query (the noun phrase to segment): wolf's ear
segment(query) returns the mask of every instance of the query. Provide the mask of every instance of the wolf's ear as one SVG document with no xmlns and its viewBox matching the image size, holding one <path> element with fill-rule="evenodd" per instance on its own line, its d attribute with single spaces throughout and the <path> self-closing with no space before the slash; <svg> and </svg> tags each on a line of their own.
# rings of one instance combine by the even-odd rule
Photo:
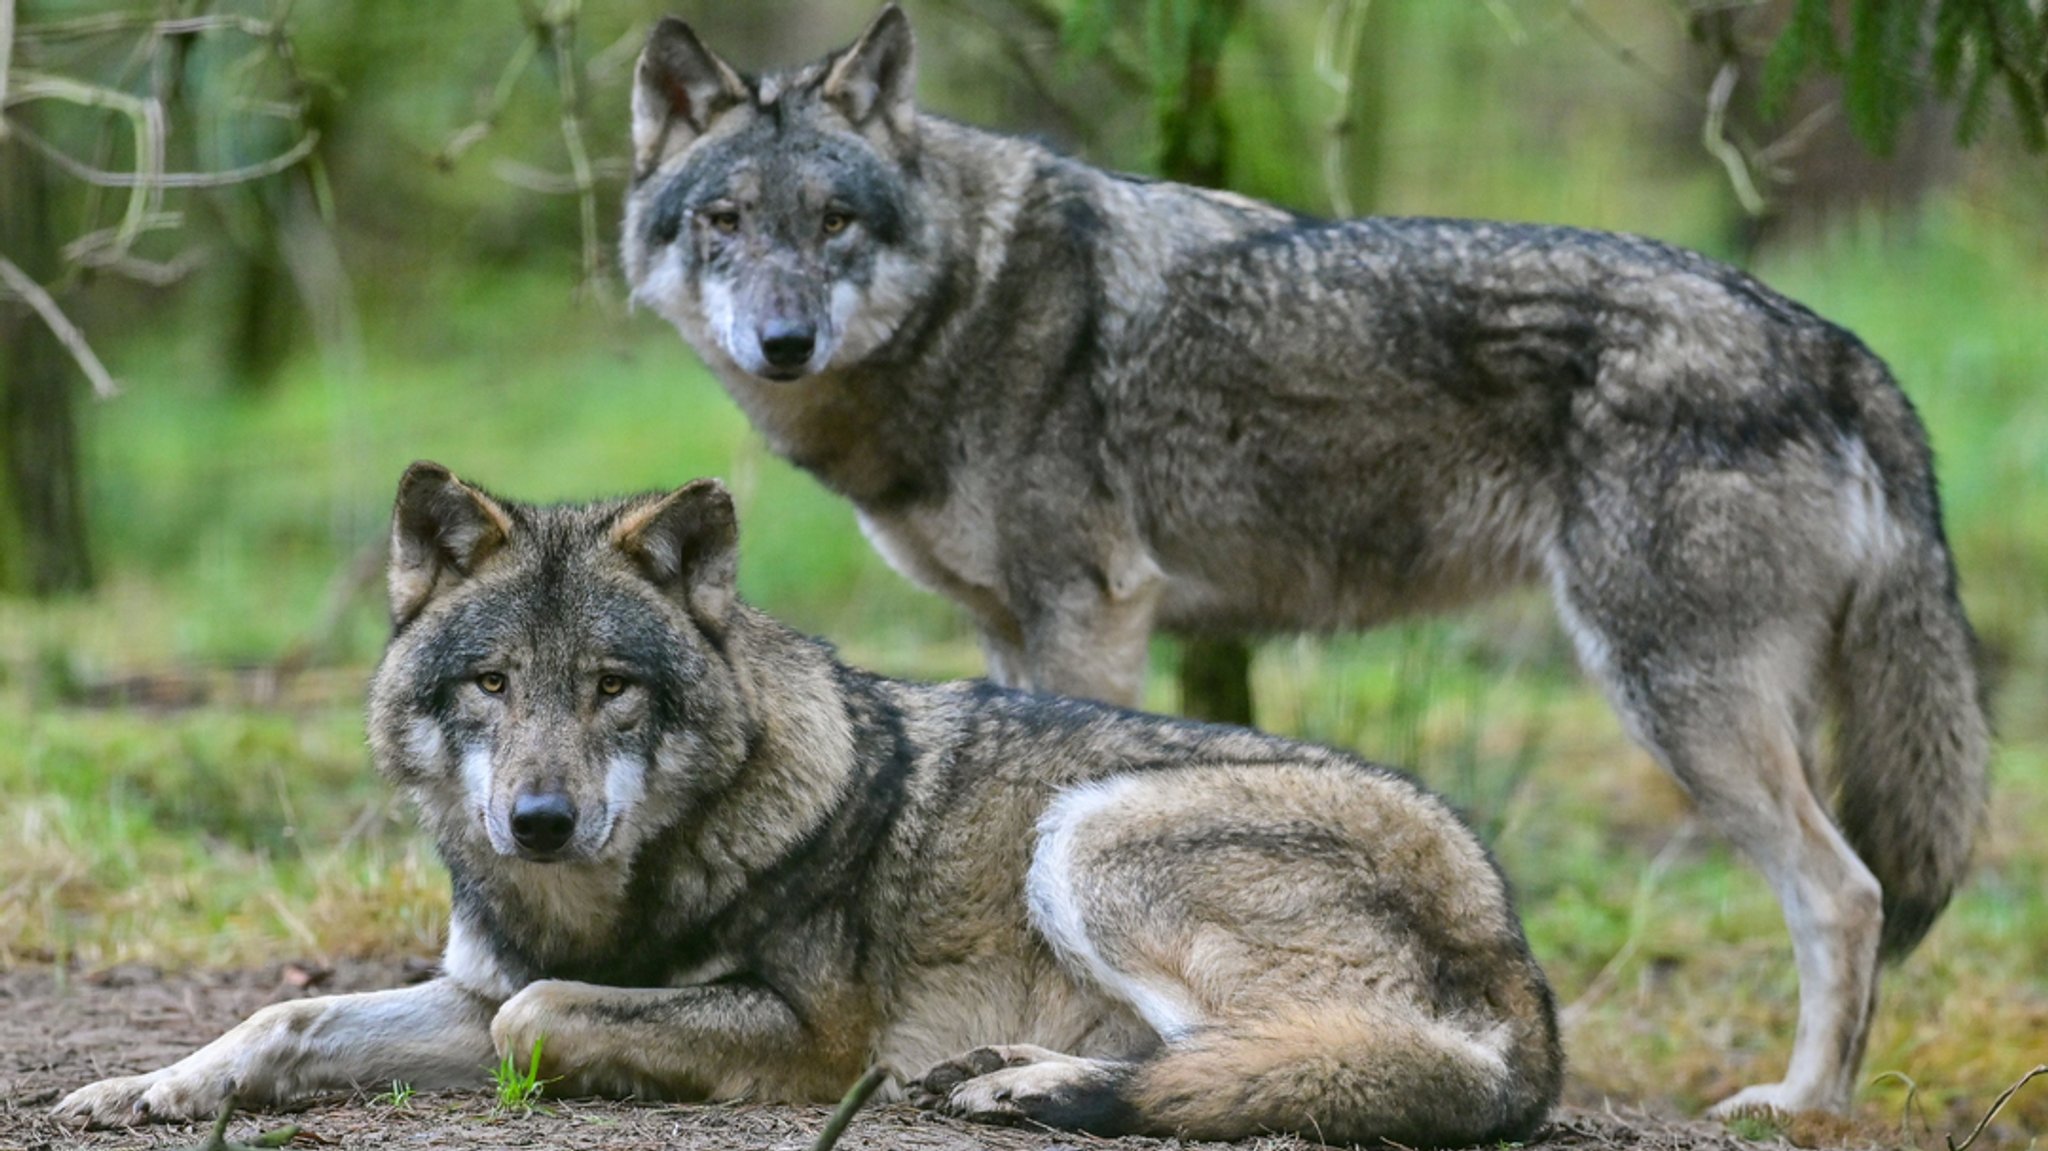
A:
<svg viewBox="0 0 2048 1151">
<path fill-rule="evenodd" d="M 393 517 L 387 582 L 394 625 L 401 627 L 415 618 L 435 595 L 469 576 L 511 537 L 512 523 L 509 513 L 487 494 L 464 483 L 439 464 L 424 461 L 411 464 L 400 481 Z"/>
<path fill-rule="evenodd" d="M 665 17 L 654 27 L 638 61 L 632 104 L 632 133 L 637 171 L 647 172 L 704 133 L 718 115 L 748 99 L 748 89 L 738 74 L 704 46 L 690 27 L 679 18 Z"/>
<path fill-rule="evenodd" d="M 725 487 L 716 479 L 699 479 L 648 505 L 625 513 L 610 535 L 615 545 L 635 562 L 652 582 L 682 602 L 699 625 L 714 635 L 722 635 L 736 595 L 737 555 L 737 523 L 733 502 Z"/>
<path fill-rule="evenodd" d="M 907 140 L 914 136 L 915 110 L 913 102 L 915 71 L 915 43 L 909 19 L 895 3 L 889 3 L 859 38 L 832 63 L 821 90 L 824 97 L 839 108 L 856 125 L 865 125 L 878 114 L 897 138 Z"/>
</svg>

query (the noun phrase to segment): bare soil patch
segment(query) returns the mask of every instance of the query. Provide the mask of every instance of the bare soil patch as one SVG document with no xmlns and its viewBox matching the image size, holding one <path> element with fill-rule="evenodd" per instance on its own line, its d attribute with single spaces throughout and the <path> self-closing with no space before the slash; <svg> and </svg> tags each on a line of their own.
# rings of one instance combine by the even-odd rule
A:
<svg viewBox="0 0 2048 1151">
<path fill-rule="evenodd" d="M 0 1151 L 54 1151 L 61 1148 L 189 1148 L 205 1134 L 202 1126 L 176 1125 L 88 1133 L 53 1122 L 46 1112 L 66 1091 L 103 1076 L 151 1070 L 181 1057 L 267 1003 L 292 997 L 394 986 L 426 975 L 430 963 L 348 963 L 333 969 L 293 963 L 254 971 L 206 971 L 167 976 L 150 967 L 126 966 L 83 975 L 46 968 L 0 973 Z M 245 1113 L 230 1124 L 229 1139 L 244 1139 L 292 1121 L 302 1129 L 293 1147 L 503 1149 L 536 1147 L 617 1151 L 807 1151 L 827 1121 L 829 1106 L 724 1105 L 686 1106 L 550 1099 L 532 1111 L 498 1111 L 481 1083 L 477 1092 L 418 1094 L 401 1107 L 367 1093 L 318 1103 L 290 1116 Z M 1113 1140 L 982 1126 L 888 1104 L 864 1109 L 837 1144 L 846 1151 L 1194 1151 L 1232 1145 L 1132 1138 Z M 1625 1112 L 1566 1108 L 1532 1147 L 1556 1151 L 1758 1151 L 1787 1144 L 1746 1140 L 1717 1124 Z M 1286 1136 L 1236 1145 L 1243 1151 L 1311 1151 L 1319 1145 Z"/>
</svg>

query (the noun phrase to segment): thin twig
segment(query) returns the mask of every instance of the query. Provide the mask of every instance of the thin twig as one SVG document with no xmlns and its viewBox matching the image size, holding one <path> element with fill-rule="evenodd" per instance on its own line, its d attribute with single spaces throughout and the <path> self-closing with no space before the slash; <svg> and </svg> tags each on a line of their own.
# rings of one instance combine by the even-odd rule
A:
<svg viewBox="0 0 2048 1151">
<path fill-rule="evenodd" d="M 300 1131 L 297 1125 L 289 1125 L 255 1136 L 247 1143 L 228 1140 L 225 1135 L 226 1128 L 238 1105 L 237 1097 L 231 1092 L 222 1105 L 207 1136 L 187 1151 L 263 1151 L 284 1146 L 292 1141 Z"/>
<path fill-rule="evenodd" d="M 575 175 L 552 172 L 509 158 L 493 160 L 492 172 L 502 182 L 527 191 L 545 195 L 578 195 L 582 190 Z M 623 180 L 631 173 L 630 165 L 623 158 L 610 157 L 591 161 L 591 170 L 594 177 L 601 180 Z"/>
<path fill-rule="evenodd" d="M 23 40 L 43 41 L 89 37 L 145 27 L 157 36 L 195 34 L 213 30 L 232 29 L 260 38 L 271 35 L 271 23 L 256 18 L 229 14 L 218 14 L 166 19 L 143 13 L 109 13 L 63 20 L 49 20 L 23 27 L 20 34 Z"/>
<path fill-rule="evenodd" d="M 1888 1070 L 1873 1077 L 1869 1082 L 1872 1086 L 1891 1080 L 1896 1080 L 1906 1085 L 1907 1093 L 1901 1110 L 1900 1125 L 1901 1147 L 1912 1147 L 1911 1122 L 1919 1101 L 1919 1085 L 1912 1077 L 1898 1070 Z M 1922 1113 L 1922 1125 L 1931 1135 L 1931 1127 Z"/>
<path fill-rule="evenodd" d="M 1344 168 L 1346 145 L 1353 130 L 1352 89 L 1371 0 L 1330 0 L 1317 43 L 1314 64 L 1315 75 L 1335 94 L 1335 111 L 1326 129 L 1328 140 L 1324 151 L 1323 176 L 1334 216 L 1342 218 L 1354 215 Z"/>
<path fill-rule="evenodd" d="M 868 1069 L 858 1081 L 848 1089 L 810 1151 L 831 1151 L 857 1112 L 887 1077 L 887 1071 L 883 1066 L 877 1065 Z"/>
<path fill-rule="evenodd" d="M 128 119 L 133 127 L 137 180 L 114 241 L 115 254 L 124 254 L 141 232 L 144 220 L 161 202 L 161 190 L 156 181 L 162 174 L 165 162 L 163 105 L 153 99 L 142 99 L 114 89 L 54 75 L 22 72 L 12 89 L 0 94 L 0 110 L 7 105 L 51 98 L 81 106 L 116 111 Z"/>
<path fill-rule="evenodd" d="M 52 333 L 66 349 L 91 382 L 95 395 L 101 399 L 109 399 L 119 395 L 120 387 L 82 335 L 43 287 L 5 256 L 0 256 L 0 278 L 11 292 L 23 299 L 39 316 Z"/>
<path fill-rule="evenodd" d="M 4 141 L 9 133 L 9 126 L 4 111 L 5 103 L 4 98 L 7 91 L 15 36 L 16 14 L 16 0 L 0 0 L 0 141 Z"/>
<path fill-rule="evenodd" d="M 1949 1151 L 1967 1151 L 1988 1125 L 2002 1110 L 2013 1096 L 2029 1082 L 2037 1077 L 2048 1074 L 2048 1064 L 2038 1065 L 2004 1091 L 1979 1121 L 1969 1135 L 1961 1144 L 1957 1144 L 1952 1136 L 1944 1136 Z"/>
<path fill-rule="evenodd" d="M 1727 108 L 1740 73 L 1736 64 L 1729 62 L 1722 65 L 1710 88 L 1707 113 L 1702 126 L 1702 142 L 1707 151 L 1721 162 L 1728 174 L 1732 190 L 1744 211 L 1752 217 L 1762 216 L 1769 206 L 1756 187 L 1747 158 L 1727 136 L 1725 128 Z"/>
<path fill-rule="evenodd" d="M 576 22 L 580 14 L 580 0 L 562 0 L 550 6 L 549 19 L 545 25 L 556 69 L 560 102 L 560 129 L 574 174 L 582 237 L 582 286 L 589 291 L 601 285 L 603 246 L 598 229 L 598 210 L 592 165 L 583 139 L 579 66 L 573 51 Z"/>
<path fill-rule="evenodd" d="M 1584 8 L 1584 0 L 1571 0 L 1567 9 L 1571 17 L 1603 51 L 1627 68 L 1638 73 L 1655 86 L 1695 106 L 1700 103 L 1699 98 L 1658 71 L 1640 54 L 1612 34 Z"/>
<path fill-rule="evenodd" d="M 150 260 L 130 255 L 109 262 L 93 264 L 99 270 L 154 287 L 166 287 L 181 281 L 205 263 L 206 255 L 200 248 L 185 249 L 167 261 Z"/>
<path fill-rule="evenodd" d="M 538 34 L 530 29 L 521 39 L 502 71 L 487 103 L 476 119 L 450 136 L 434 159 L 444 169 L 452 167 L 461 156 L 491 133 L 510 100 L 514 86 L 532 62 L 538 50 Z"/>
<path fill-rule="evenodd" d="M 289 149 L 266 160 L 235 168 L 216 171 L 166 172 L 152 176 L 97 168 L 76 159 L 26 128 L 16 128 L 23 139 L 68 175 L 98 187 L 179 189 L 224 187 L 249 182 L 285 171 L 310 155 L 320 139 L 319 132 L 312 128 Z"/>
<path fill-rule="evenodd" d="M 1642 873 L 1632 900 L 1628 935 L 1623 944 L 1589 983 L 1585 990 L 1559 1013 L 1565 1027 L 1575 1026 L 1612 988 L 1624 966 L 1632 959 L 1639 948 L 1648 922 L 1651 903 L 1663 878 L 1692 839 L 1697 829 L 1695 821 L 1689 817 L 1679 827 Z"/>
</svg>

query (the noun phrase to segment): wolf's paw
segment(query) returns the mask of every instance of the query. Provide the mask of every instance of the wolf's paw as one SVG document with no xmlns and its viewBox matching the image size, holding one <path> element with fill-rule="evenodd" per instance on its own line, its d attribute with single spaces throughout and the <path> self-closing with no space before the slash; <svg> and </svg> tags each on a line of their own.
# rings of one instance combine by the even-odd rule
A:
<svg viewBox="0 0 2048 1151">
<path fill-rule="evenodd" d="M 1769 1112 L 1788 1116 L 1803 1111 L 1842 1111 L 1847 1103 L 1846 1095 L 1840 1098 L 1821 1088 L 1804 1088 L 1781 1082 L 1747 1087 L 1710 1108 L 1707 1114 L 1711 1118 L 1724 1120 L 1746 1114 Z"/>
<path fill-rule="evenodd" d="M 618 1096 L 632 1094 L 661 1099 L 671 1094 L 662 1085 L 657 1052 L 641 1050 L 620 1041 L 619 1025 L 634 1021 L 637 998 L 632 992 L 569 980 L 540 980 L 529 984 L 499 1007 L 489 1027 L 494 1050 L 499 1059 L 509 1058 L 524 1069 L 538 1045 L 540 1066 L 531 1070 L 550 1085 L 549 1094 Z"/>
<path fill-rule="evenodd" d="M 925 1109 L 945 1109 L 950 1096 L 963 1083 L 1008 1067 L 1028 1065 L 1032 1060 L 1018 1056 L 1013 1063 L 1009 1048 L 985 1046 L 934 1066 L 908 1088 L 908 1100 Z"/>
<path fill-rule="evenodd" d="M 112 1127 L 151 1122 L 176 1122 L 208 1119 L 215 1116 L 234 1088 L 232 1080 L 173 1074 L 174 1068 L 142 1075 L 107 1079 L 76 1090 L 53 1107 L 53 1114 L 62 1120 L 92 1127 Z"/>
<path fill-rule="evenodd" d="M 910 1100 L 923 1107 L 982 1122 L 1034 1124 L 1111 1135 L 1131 1130 L 1130 1116 L 1119 1092 L 1125 1064 L 1066 1055 L 1025 1044 L 979 1048 L 932 1068 L 910 1091 Z"/>
</svg>

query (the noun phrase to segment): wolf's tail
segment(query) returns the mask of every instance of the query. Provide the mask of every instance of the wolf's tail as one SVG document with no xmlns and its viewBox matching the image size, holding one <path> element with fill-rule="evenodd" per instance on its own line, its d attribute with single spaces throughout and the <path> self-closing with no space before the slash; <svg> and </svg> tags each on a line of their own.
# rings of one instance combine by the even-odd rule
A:
<svg viewBox="0 0 2048 1151">
<path fill-rule="evenodd" d="M 1882 538 L 1870 549 L 1873 561 L 1852 592 L 1839 632 L 1836 671 L 1842 719 L 1837 761 L 1838 815 L 1844 834 L 1881 884 L 1884 919 L 1880 952 L 1888 961 L 1904 957 L 1922 939 L 1961 883 L 1985 812 L 1991 735 L 1976 664 L 1975 638 L 1958 599 L 1954 568 L 1943 533 L 1927 446 L 1903 395 L 1888 387 L 1872 397 L 1873 405 L 1895 406 L 1896 411 L 1877 411 L 1867 442 L 1883 480 Z"/>
<path fill-rule="evenodd" d="M 1540 1009 L 1527 1025 L 1497 1024 L 1490 1034 L 1474 1035 L 1410 1009 L 1319 1004 L 1215 1027 L 1175 1041 L 1138 1067 L 1122 1090 L 1142 1129 L 1188 1138 L 1234 1140 L 1271 1132 L 1292 1132 L 1333 1144 L 1375 1144 L 1382 1139 L 1410 1147 L 1459 1146 L 1525 1138 L 1541 1123 L 1558 1096 L 1563 1064 L 1546 992 L 1539 983 Z"/>
</svg>

